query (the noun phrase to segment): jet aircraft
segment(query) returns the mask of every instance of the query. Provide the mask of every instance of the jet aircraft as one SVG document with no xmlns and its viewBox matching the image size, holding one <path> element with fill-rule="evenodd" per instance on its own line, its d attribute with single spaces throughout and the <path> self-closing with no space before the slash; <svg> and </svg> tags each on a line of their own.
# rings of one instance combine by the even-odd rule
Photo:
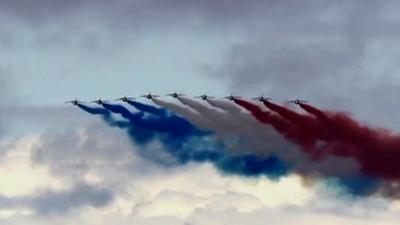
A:
<svg viewBox="0 0 400 225">
<path fill-rule="evenodd" d="M 177 98 L 184 95 L 185 94 L 176 93 L 178 92 L 172 92 L 174 93 L 170 93 L 165 96 L 170 96 L 174 98 Z"/>
<path fill-rule="evenodd" d="M 216 98 L 214 96 L 210 96 L 205 94 L 199 96 L 195 96 L 195 98 L 200 98 L 205 101 L 208 99 L 212 98 Z"/>
<path fill-rule="evenodd" d="M 273 100 L 271 98 L 267 97 L 265 97 L 261 95 L 261 96 L 256 97 L 252 98 L 252 100 L 256 100 L 261 102 L 266 101 Z"/>
<path fill-rule="evenodd" d="M 75 98 L 74 100 L 66 101 L 65 104 L 70 104 L 77 105 L 82 101 L 80 101 Z"/>
<path fill-rule="evenodd" d="M 152 99 L 157 97 L 161 97 L 158 95 L 152 95 L 150 92 L 149 94 L 140 96 L 141 97 L 143 97 L 151 100 Z"/>
<path fill-rule="evenodd" d="M 116 101 L 120 101 L 127 102 L 130 100 L 134 100 L 136 98 L 128 97 L 125 95 L 126 96 L 116 99 Z"/>
<path fill-rule="evenodd" d="M 299 99 L 293 99 L 295 100 L 286 101 L 289 103 L 297 104 L 297 105 L 301 103 L 305 103 L 308 101 Z"/>
</svg>

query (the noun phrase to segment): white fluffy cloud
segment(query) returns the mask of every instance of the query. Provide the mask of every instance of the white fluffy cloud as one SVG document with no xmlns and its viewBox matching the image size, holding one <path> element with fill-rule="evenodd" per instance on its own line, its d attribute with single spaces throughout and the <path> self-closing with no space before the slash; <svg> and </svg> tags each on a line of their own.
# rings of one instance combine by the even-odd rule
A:
<svg viewBox="0 0 400 225">
<path fill-rule="evenodd" d="M 85 129 L 71 130 L 55 134 L 28 135 L 19 139 L 12 145 L 3 142 L 2 146 L 8 146 L 3 157 L 0 169 L 5 176 L 9 175 L 13 180 L 1 179 L 2 185 L 1 193 L 9 197 L 10 201 L 23 198 L 31 200 L 29 204 L 10 207 L 3 206 L 0 210 L 0 222 L 7 225 L 18 224 L 51 224 L 55 221 L 60 224 L 90 224 L 100 225 L 113 223 L 129 225 L 134 224 L 154 224 L 161 225 L 173 224 L 210 225 L 242 224 L 257 225 L 267 222 L 275 224 L 307 224 L 322 223 L 330 225 L 339 223 L 354 224 L 394 224 L 398 219 L 399 208 L 397 203 L 375 198 L 361 199 L 350 199 L 345 197 L 336 199 L 334 194 L 323 186 L 308 187 L 302 184 L 301 178 L 290 176 L 277 181 L 270 181 L 265 178 L 246 178 L 221 174 L 210 164 L 189 164 L 185 166 L 167 168 L 158 166 L 143 159 L 134 152 L 135 148 L 124 135 L 117 130 L 99 124 L 95 124 Z M 35 208 L 48 201 L 62 206 L 64 197 L 74 195 L 72 190 L 91 190 L 86 188 L 79 189 L 82 183 L 110 191 L 114 198 L 98 207 L 90 204 L 90 199 L 84 198 L 70 209 L 53 214 L 43 214 Z M 36 177 L 34 181 L 24 176 L 24 171 Z M 50 201 L 47 195 L 37 197 L 44 193 L 53 196 Z M 66 195 L 53 193 L 71 193 Z"/>
</svg>

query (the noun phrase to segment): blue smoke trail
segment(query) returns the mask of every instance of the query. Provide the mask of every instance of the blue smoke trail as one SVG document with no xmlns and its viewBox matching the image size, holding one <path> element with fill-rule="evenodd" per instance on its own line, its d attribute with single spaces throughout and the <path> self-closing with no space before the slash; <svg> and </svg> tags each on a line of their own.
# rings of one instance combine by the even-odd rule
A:
<svg viewBox="0 0 400 225">
<path fill-rule="evenodd" d="M 168 111 L 162 108 L 157 107 L 141 103 L 136 101 L 130 100 L 128 98 L 127 103 L 130 105 L 134 107 L 140 111 L 145 112 L 156 115 L 157 116 L 166 116 L 168 113 Z"/>
<path fill-rule="evenodd" d="M 178 160 L 180 164 L 185 164 L 191 162 L 211 162 L 219 170 L 227 174 L 234 174 L 243 176 L 256 177 L 263 175 L 271 179 L 276 180 L 283 176 L 287 175 L 290 169 L 288 166 L 277 157 L 273 156 L 266 156 L 266 157 L 249 154 L 241 154 L 235 155 L 227 153 L 223 142 L 217 142 L 205 139 L 195 139 L 189 141 L 179 148 L 175 148 L 170 143 L 166 149 Z"/>
<path fill-rule="evenodd" d="M 93 115 L 101 115 L 104 121 L 111 126 L 115 126 L 121 128 L 126 128 L 130 126 L 128 122 L 124 121 L 120 121 L 113 119 L 110 112 L 102 108 L 96 107 L 92 107 L 82 104 L 77 104 L 78 107 L 83 110 Z"/>
<path fill-rule="evenodd" d="M 159 116 L 143 117 L 143 112 L 135 113 L 131 112 L 123 106 L 118 104 L 102 103 L 103 107 L 111 111 L 111 112 L 119 114 L 130 121 L 133 126 L 137 126 L 145 129 L 166 134 L 170 136 L 174 139 L 178 139 L 180 140 L 189 137 L 199 135 L 199 136 L 206 135 L 207 132 L 200 130 L 195 127 L 188 121 L 182 117 L 176 115 L 162 108 L 158 109 L 160 112 L 163 111 Z M 146 105 L 141 103 L 139 104 Z"/>
<path fill-rule="evenodd" d="M 133 126 L 132 125 L 129 121 L 118 121 L 113 118 L 112 117 L 110 111 L 106 109 L 98 107 L 93 107 L 82 104 L 77 104 L 78 107 L 83 110 L 93 115 L 101 115 L 103 120 L 104 121 L 109 125 L 113 127 L 117 127 L 123 129 L 127 129 L 129 136 L 134 142 L 139 144 L 143 144 L 147 143 L 154 138 L 154 133 L 148 130 Z M 143 113 L 138 113 L 138 116 L 142 116 L 145 114 Z M 131 113 L 127 110 L 128 111 L 123 113 Z"/>
<path fill-rule="evenodd" d="M 112 114 L 108 111 L 102 108 L 96 107 L 92 107 L 82 104 L 78 103 L 77 106 L 83 110 L 91 114 L 96 115 L 103 115 L 103 117 L 110 117 L 111 115 Z"/>
</svg>

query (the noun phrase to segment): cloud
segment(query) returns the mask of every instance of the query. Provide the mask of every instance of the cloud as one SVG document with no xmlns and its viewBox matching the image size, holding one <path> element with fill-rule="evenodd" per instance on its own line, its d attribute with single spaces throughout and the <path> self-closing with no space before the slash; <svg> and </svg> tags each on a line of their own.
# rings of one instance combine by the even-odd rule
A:
<svg viewBox="0 0 400 225">
<path fill-rule="evenodd" d="M 391 14 L 390 8 L 398 9 L 399 5 L 391 1 L 380 2 L 372 1 L 363 2 L 357 1 L 337 1 L 333 4 L 326 1 L 321 2 L 303 1 L 296 6 L 286 2 L 282 2 L 275 7 L 266 9 L 264 16 L 258 16 L 259 24 L 251 19 L 248 27 L 243 29 L 245 40 L 240 43 L 233 45 L 227 53 L 222 65 L 215 67 L 214 76 L 229 82 L 232 92 L 253 95 L 262 93 L 271 97 L 278 101 L 296 97 L 305 98 L 321 104 L 326 107 L 339 107 L 358 112 L 363 118 L 372 117 L 371 121 L 385 125 L 390 123 L 378 117 L 378 110 L 394 103 L 396 98 L 391 90 L 400 86 L 399 80 L 395 75 L 399 70 L 397 63 L 399 50 L 396 46 L 398 42 L 398 17 Z M 385 90 L 385 100 L 379 100 L 374 97 L 377 90 Z M 390 119 L 398 118 L 391 114 Z M 389 111 L 394 114 L 395 109 Z"/>
<path fill-rule="evenodd" d="M 70 190 L 57 192 L 46 190 L 38 194 L 12 197 L 0 196 L 0 208 L 4 209 L 25 208 L 31 209 L 40 214 L 46 215 L 49 214 L 64 214 L 69 212 L 70 210 L 85 206 L 100 207 L 105 206 L 110 203 L 113 197 L 112 193 L 109 190 L 82 184 L 77 186 Z"/>
<path fill-rule="evenodd" d="M 15 104 L 13 101 L 15 100 L 15 96 L 13 95 L 17 94 L 12 91 L 15 90 L 14 82 L 12 78 L 9 70 L 4 68 L 0 65 L 0 99 L 2 99 L 2 101 L 0 101 L 0 137 L 4 135 L 6 131 L 6 124 L 7 120 L 6 119 L 6 115 L 8 115 L 3 112 L 3 109 L 7 107 L 7 108 L 12 109 Z"/>
<path fill-rule="evenodd" d="M 155 166 L 152 162 L 148 162 L 140 158 L 136 152 L 136 148 L 125 134 L 124 131 L 110 128 L 100 123 L 93 123 L 82 129 L 71 129 L 52 134 L 47 133 L 42 135 L 40 144 L 35 147 L 32 152 L 31 158 L 34 164 L 43 165 L 48 165 L 50 168 L 50 172 L 67 180 L 75 182 L 91 182 L 91 177 L 95 174 L 99 173 L 96 179 L 102 182 L 111 183 L 117 179 L 121 178 L 118 174 L 114 174 L 117 167 L 122 171 L 120 175 L 123 175 L 127 173 L 140 174 L 144 176 L 152 171 Z"/>
<path fill-rule="evenodd" d="M 343 208 L 344 202 L 340 201 L 330 200 L 334 202 L 332 205 L 328 205 L 313 207 L 308 205 L 302 207 L 290 206 L 274 208 L 265 208 L 245 213 L 241 213 L 234 210 L 219 211 L 205 210 L 199 210 L 191 215 L 187 220 L 187 224 L 200 225 L 211 224 L 209 223 L 221 225 L 230 224 L 234 225 L 238 224 L 260 225 L 266 222 L 279 225 L 292 224 L 298 224 L 302 225 L 311 224 L 325 224 L 330 225 L 343 223 L 355 225 L 362 224 L 373 224 L 377 223 L 387 225 L 396 223 L 398 216 L 394 214 L 389 215 L 385 214 L 383 209 L 376 209 L 370 206 L 374 202 L 365 203 L 358 205 L 352 205 L 353 208 L 345 207 L 346 213 L 341 212 L 337 212 L 339 205 Z"/>
<path fill-rule="evenodd" d="M 0 2 L 0 9 L 4 23 L 0 28 L 0 43 L 14 44 L 13 52 L 19 52 L 17 57 L 11 57 L 7 51 L 9 47 L 4 47 L 4 65 L 13 64 L 21 75 L 31 74 L 41 84 L 46 73 L 61 74 L 54 86 L 45 86 L 51 91 L 67 90 L 77 92 L 81 85 L 69 85 L 64 79 L 72 70 L 79 74 L 79 81 L 86 84 L 92 84 L 95 77 L 81 74 L 101 74 L 86 68 L 102 66 L 107 67 L 119 65 L 108 72 L 118 74 L 133 70 L 120 65 L 131 63 L 131 55 L 114 53 L 118 48 L 129 49 L 124 44 L 133 42 L 132 37 L 139 37 L 147 32 L 156 31 L 163 41 L 165 30 L 181 29 L 188 33 L 196 30 L 198 36 L 210 35 L 206 32 L 224 33 L 221 43 L 225 43 L 227 36 L 243 36 L 243 41 L 231 47 L 220 67 L 212 65 L 213 72 L 210 77 L 224 79 L 234 93 L 253 95 L 263 93 L 279 100 L 294 97 L 303 97 L 328 107 L 337 107 L 352 111 L 365 120 L 396 127 L 397 115 L 398 65 L 398 4 L 394 1 L 367 2 L 355 1 L 265 1 L 260 0 L 249 2 L 234 0 L 213 1 L 177 0 L 167 1 L 97 1 L 91 0 L 55 1 L 43 0 L 39 1 L 17 0 Z M 348 201 L 318 198 L 318 191 L 311 193 L 304 191 L 293 193 L 293 186 L 299 185 L 300 180 L 280 187 L 260 179 L 248 181 L 234 176 L 219 175 L 210 165 L 188 165 L 181 168 L 167 168 L 162 170 L 149 162 L 140 160 L 134 153 L 135 148 L 122 133 L 97 124 L 91 125 L 90 130 L 84 127 L 93 120 L 79 118 L 86 123 L 77 132 L 71 125 L 65 133 L 64 126 L 47 125 L 54 134 L 45 133 L 41 138 L 42 143 L 34 149 L 32 160 L 36 166 L 47 166 L 50 174 L 70 187 L 66 190 L 49 189 L 40 195 L 23 194 L 24 204 L 43 213 L 55 213 L 63 211 L 74 211 L 74 218 L 57 218 L 58 223 L 103 224 L 189 224 L 193 225 L 210 224 L 264 224 L 268 222 L 278 224 L 342 223 L 353 224 L 395 224 L 398 220 L 398 211 L 388 210 L 384 207 L 368 209 L 377 202 L 364 203 L 366 206 L 355 205 Z M 137 207 L 138 211 L 143 212 L 155 205 L 147 204 L 165 193 L 165 189 L 170 189 L 178 199 L 193 199 L 209 202 L 209 208 L 194 209 L 187 219 L 165 216 L 147 218 L 137 217 L 126 220 L 125 214 L 137 204 L 143 204 L 143 208 Z M 255 196 L 265 205 L 274 201 L 282 203 L 287 207 L 265 208 L 248 212 L 232 209 L 214 210 L 220 206 L 217 202 L 207 200 L 208 196 L 222 195 L 227 189 L 238 193 L 245 192 Z M 40 219 L 17 212 L 8 219 L 0 218 L 1 224 L 55 224 L 46 217 Z M 65 117 L 61 119 L 53 118 L 54 124 L 65 123 L 74 124 L 67 113 L 46 109 L 47 113 L 41 113 L 42 121 L 49 117 Z M 48 203 L 62 199 L 74 199 L 86 192 L 88 197 L 51 211 Z M 302 200 L 297 201 L 302 207 L 293 207 L 290 201 L 313 194 L 317 200 L 307 204 Z M 36 58 L 39 51 L 43 58 L 50 57 L 43 66 L 37 61 L 37 67 L 29 67 L 31 60 Z M 75 49 L 76 45 L 83 45 L 92 51 L 101 48 L 102 54 L 91 55 Z M 36 120 L 35 129 L 41 129 L 36 111 L 29 115 L 31 122 Z M 139 57 L 147 59 L 154 68 L 153 55 L 140 52 Z M 335 206 L 312 206 L 322 202 L 334 202 Z M 81 60 L 84 66 L 76 67 L 77 62 L 70 58 Z M 360 210 L 366 218 L 354 217 Z M 9 197 L 0 199 L 6 204 L 10 204 Z M 332 165 L 340 167 L 336 160 L 332 158 Z M 168 203 L 160 203 L 159 208 L 168 207 Z M 88 63 L 82 58 L 95 59 Z M 58 70 L 48 69 L 51 64 Z M 74 207 L 80 208 L 81 212 L 75 212 Z M 47 97 L 47 92 L 37 98 Z M 173 40 L 182 44 L 174 35 Z M 105 209 L 95 207 L 103 204 Z M 148 46 L 155 46 L 152 40 Z M 106 57 L 99 61 L 99 55 Z M 30 54 L 23 55 L 24 50 Z"/>
<path fill-rule="evenodd" d="M 58 193 L 56 192 L 47 191 L 43 193 L 38 197 L 36 197 L 30 200 L 30 205 L 37 211 L 42 214 L 63 213 L 67 212 L 71 209 L 83 206 L 87 206 L 100 207 L 108 205 L 111 201 L 113 197 L 113 193 L 106 189 L 94 187 L 87 185 L 79 185 L 72 190 Z"/>
<path fill-rule="evenodd" d="M 253 225 L 263 224 L 268 221 L 278 224 L 290 224 L 298 220 L 300 224 L 313 223 L 329 220 L 333 224 L 344 221 L 349 223 L 355 220 L 354 224 L 365 222 L 362 215 L 366 215 L 371 224 L 377 221 L 388 224 L 396 220 L 398 212 L 391 208 L 394 204 L 385 200 L 372 198 L 367 200 L 338 198 L 330 192 L 336 189 L 316 188 L 305 188 L 298 177 L 288 177 L 275 182 L 262 178 L 246 178 L 218 173 L 211 164 L 189 164 L 185 166 L 172 168 L 160 168 L 136 158 L 132 151 L 132 145 L 116 130 L 98 125 L 93 125 L 96 129 L 78 130 L 70 134 L 66 131 L 59 134 L 42 134 L 32 149 L 34 166 L 45 166 L 53 177 L 67 186 L 56 190 L 45 186 L 31 193 L 9 197 L 3 196 L 0 200 L 0 220 L 2 224 L 31 223 L 50 224 L 55 219 L 61 223 L 74 221 L 80 224 L 106 224 L 115 223 L 127 225 L 136 224 L 222 224 L 242 224 L 246 221 Z M 11 216 L 1 216 L 7 210 L 15 210 Z M 32 210 L 35 214 L 24 215 L 26 209 Z M 84 162 L 85 167 L 79 166 Z"/>
<path fill-rule="evenodd" d="M 264 86 L 265 92 L 269 89 L 276 91 L 282 87 L 289 89 L 295 87 L 300 90 L 318 84 L 328 85 L 335 80 L 335 84 L 330 86 L 343 85 L 348 81 L 356 81 L 360 76 L 364 77 L 364 69 L 367 65 L 363 64 L 368 55 L 370 48 L 374 41 L 389 40 L 396 38 L 398 34 L 388 31 L 394 24 L 386 21 L 381 14 L 387 6 L 383 3 L 368 2 L 368 3 L 341 1 L 331 4 L 324 2 L 312 4 L 310 0 L 299 4 L 300 8 L 294 8 L 292 4 L 281 3 L 275 13 L 271 12 L 264 17 L 269 21 L 254 29 L 252 35 L 247 35 L 247 41 L 231 48 L 225 66 L 227 70 L 222 71 L 221 75 L 231 77 L 234 87 L 240 88 L 239 85 Z"/>
<path fill-rule="evenodd" d="M 201 197 L 174 191 L 170 191 L 166 190 L 161 192 L 153 199 L 147 202 L 137 205 L 133 209 L 133 215 L 143 217 L 175 216 L 181 218 L 185 218 L 192 214 L 194 211 L 202 209 L 207 209 L 215 211 L 223 211 L 229 209 L 234 209 L 240 212 L 245 211 L 251 211 L 262 208 L 264 207 L 257 198 L 251 195 L 242 193 L 229 192 L 221 194 L 216 194 L 206 197 Z M 165 207 L 168 203 L 169 207 Z"/>
<path fill-rule="evenodd" d="M 73 15 L 77 11 L 81 10 L 83 11 L 88 10 L 100 14 L 102 19 L 121 22 L 124 20 L 129 19 L 130 24 L 134 23 L 136 24 L 143 23 L 147 25 L 157 23 L 155 24 L 173 25 L 174 22 L 183 23 L 187 23 L 181 18 L 191 18 L 191 23 L 198 17 L 209 20 L 224 21 L 228 21 L 232 20 L 239 21 L 241 17 L 250 17 L 252 12 L 259 10 L 260 6 L 267 6 L 275 1 L 263 1 L 259 0 L 248 3 L 236 0 L 227 0 L 216 2 L 208 0 L 199 2 L 194 0 L 185 1 L 181 0 L 172 0 L 167 3 L 154 0 L 125 1 L 119 0 L 112 2 L 101 0 L 102 1 L 86 0 L 75 0 L 66 2 L 61 0 L 52 1 L 46 0 L 41 0 L 34 4 L 25 0 L 19 0 L 10 2 L 1 2 L 0 7 L 4 13 L 27 20 L 34 20 L 28 22 L 46 22 L 51 19 L 61 20 L 62 17 Z"/>
</svg>

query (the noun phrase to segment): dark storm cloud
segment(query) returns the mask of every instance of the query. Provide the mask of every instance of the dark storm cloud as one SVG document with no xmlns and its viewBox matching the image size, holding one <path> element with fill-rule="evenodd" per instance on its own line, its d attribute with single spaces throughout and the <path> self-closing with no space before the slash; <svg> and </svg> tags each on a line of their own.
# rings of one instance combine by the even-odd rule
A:
<svg viewBox="0 0 400 225">
<path fill-rule="evenodd" d="M 0 6 L 2 10 L 16 16 L 27 17 L 42 17 L 48 15 L 56 15 L 61 12 L 67 13 L 81 9 L 85 9 L 89 8 L 98 10 L 104 13 L 109 11 L 110 8 L 119 10 L 110 13 L 121 16 L 120 12 L 131 12 L 131 18 L 143 15 L 155 16 L 174 11 L 183 13 L 179 17 L 187 16 L 191 13 L 197 12 L 204 15 L 210 15 L 216 18 L 222 18 L 231 19 L 240 15 L 246 15 L 257 8 L 257 6 L 276 1 L 259 1 L 245 2 L 238 0 L 227 0 L 215 1 L 207 0 L 203 1 L 189 0 L 171 0 L 167 1 L 149 0 L 132 0 L 128 1 L 118 0 L 114 1 L 96 0 L 73 0 L 69 1 L 61 0 L 41 0 L 33 2 L 28 0 L 17 0 L 13 1 L 4 1 L 0 2 Z"/>
<path fill-rule="evenodd" d="M 71 210 L 77 208 L 86 206 L 99 207 L 105 206 L 109 204 L 113 198 L 113 194 L 109 190 L 83 184 L 81 184 L 70 190 L 57 192 L 48 190 L 37 194 L 31 195 L 12 197 L 0 196 L 0 208 L 6 209 L 21 208 L 29 208 L 42 215 L 55 214 L 62 214 L 67 213 Z"/>
<path fill-rule="evenodd" d="M 241 28 L 246 37 L 244 41 L 231 47 L 221 65 L 214 68 L 213 76 L 228 82 L 233 93 L 249 95 L 265 94 L 277 101 L 286 100 L 292 98 L 305 98 L 324 107 L 347 110 L 355 113 L 364 120 L 371 121 L 382 126 L 387 126 L 396 129 L 391 121 L 397 119 L 398 107 L 395 106 L 398 98 L 394 90 L 400 88 L 400 81 L 397 75 L 400 71 L 398 64 L 400 59 L 399 36 L 399 18 L 394 12 L 398 11 L 400 7 L 395 1 L 335 1 L 334 3 L 325 1 L 299 1 L 298 4 L 285 2 L 265 9 L 265 15 L 257 14 L 258 23 L 251 19 L 247 20 L 249 26 Z M 381 113 L 388 113 L 384 118 Z M 384 94 L 384 98 L 378 97 Z"/>
<path fill-rule="evenodd" d="M 369 48 L 378 41 L 397 38 L 399 25 L 383 20 L 382 13 L 385 6 L 383 2 L 359 1 L 346 2 L 340 1 L 335 4 L 301 4 L 299 8 L 293 8 L 289 5 L 282 6 L 273 13 L 266 16 L 264 25 L 248 36 L 247 41 L 232 48 L 220 73 L 221 76 L 229 77 L 234 88 L 251 87 L 261 87 L 269 93 L 280 92 L 284 88 L 290 92 L 295 88 L 302 93 L 311 87 L 319 86 L 342 87 L 351 82 L 363 83 L 359 78 L 368 78 L 365 62 Z"/>
<path fill-rule="evenodd" d="M 133 30 L 138 34 L 146 31 L 155 29 L 190 28 L 221 28 L 227 26 L 235 25 L 247 26 L 248 19 L 257 20 L 254 16 L 263 14 L 265 10 L 278 4 L 279 1 L 273 0 L 239 1 L 241 0 L 224 0 L 216 1 L 206 0 L 202 1 L 192 0 L 171 0 L 167 1 L 151 0 L 130 0 L 126 1 L 122 0 L 111 1 L 101 0 L 74 0 L 70 1 L 58 0 L 53 1 L 49 0 L 30 1 L 28 0 L 17 0 L 15 1 L 0 1 L 0 10 L 5 15 L 10 16 L 19 22 L 22 21 L 28 24 L 66 23 L 80 23 L 75 28 L 79 30 L 81 25 L 86 22 L 94 21 L 97 26 L 104 25 L 111 29 L 120 28 L 123 30 Z"/>
</svg>

